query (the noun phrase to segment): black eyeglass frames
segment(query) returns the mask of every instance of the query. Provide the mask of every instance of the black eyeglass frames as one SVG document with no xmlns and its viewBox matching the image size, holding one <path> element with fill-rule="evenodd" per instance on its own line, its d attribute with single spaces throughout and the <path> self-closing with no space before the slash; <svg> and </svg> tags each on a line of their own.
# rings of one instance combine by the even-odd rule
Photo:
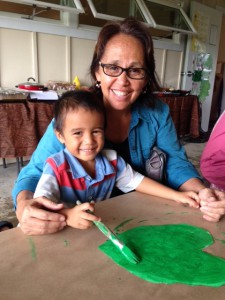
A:
<svg viewBox="0 0 225 300">
<path fill-rule="evenodd" d="M 121 75 L 124 71 L 128 77 L 132 79 L 140 80 L 145 78 L 147 74 L 147 70 L 144 68 L 135 68 L 137 67 L 124 68 L 117 65 L 109 64 L 104 64 L 101 62 L 99 62 L 99 64 L 102 68 L 104 73 L 109 76 L 113 77 L 117 77 Z"/>
</svg>

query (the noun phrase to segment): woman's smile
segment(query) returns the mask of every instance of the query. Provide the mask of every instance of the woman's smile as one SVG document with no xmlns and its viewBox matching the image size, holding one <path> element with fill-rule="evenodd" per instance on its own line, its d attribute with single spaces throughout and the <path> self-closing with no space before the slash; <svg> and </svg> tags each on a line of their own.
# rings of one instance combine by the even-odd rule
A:
<svg viewBox="0 0 225 300">
<path fill-rule="evenodd" d="M 131 93 L 124 91 L 117 90 L 115 89 L 111 89 L 114 94 L 119 97 L 123 97 L 128 95 Z"/>
<path fill-rule="evenodd" d="M 146 85 L 148 79 L 144 78 L 139 80 L 132 79 L 125 73 L 127 72 L 123 72 L 118 76 L 109 76 L 105 74 L 101 66 L 96 72 L 96 76 L 97 80 L 101 83 L 101 89 L 104 96 L 105 104 L 117 110 L 125 110 L 130 109 L 131 105 L 136 101 L 138 97 L 142 92 Z M 142 45 L 139 40 L 129 35 L 123 34 L 118 34 L 113 37 L 107 42 L 105 50 L 101 60 L 103 64 L 109 64 L 122 67 L 120 68 L 126 68 L 126 69 L 134 67 L 135 68 L 145 68 L 144 54 L 144 50 Z"/>
</svg>

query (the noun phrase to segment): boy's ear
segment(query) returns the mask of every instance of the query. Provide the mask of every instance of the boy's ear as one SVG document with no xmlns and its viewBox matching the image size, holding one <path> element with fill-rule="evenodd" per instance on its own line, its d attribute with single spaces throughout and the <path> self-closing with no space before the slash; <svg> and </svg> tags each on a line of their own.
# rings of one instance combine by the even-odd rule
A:
<svg viewBox="0 0 225 300">
<path fill-rule="evenodd" d="M 62 134 L 61 135 L 61 131 L 60 133 L 59 131 L 55 129 L 54 132 L 55 130 L 55 134 L 59 141 L 60 141 L 63 145 L 65 141 Z"/>
</svg>

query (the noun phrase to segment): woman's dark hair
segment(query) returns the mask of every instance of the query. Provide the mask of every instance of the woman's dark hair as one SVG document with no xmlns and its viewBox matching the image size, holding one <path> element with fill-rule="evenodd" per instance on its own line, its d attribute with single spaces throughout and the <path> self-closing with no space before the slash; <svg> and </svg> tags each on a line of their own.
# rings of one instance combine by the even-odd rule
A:
<svg viewBox="0 0 225 300">
<path fill-rule="evenodd" d="M 148 82 L 146 88 L 146 93 L 140 96 L 146 105 L 152 105 L 153 91 L 160 91 L 160 88 L 157 75 L 155 71 L 155 64 L 153 43 L 152 38 L 148 29 L 145 25 L 137 20 L 133 17 L 129 17 L 120 22 L 109 22 L 104 25 L 99 34 L 97 42 L 95 48 L 90 69 L 90 73 L 93 81 L 96 82 L 96 78 L 95 73 L 99 67 L 99 63 L 104 53 L 106 45 L 109 40 L 116 35 L 120 34 L 124 34 L 129 35 L 139 40 L 143 47 L 144 52 L 144 56 L 145 66 L 148 71 Z M 93 85 L 92 89 L 96 90 L 97 88 Z"/>
<path fill-rule="evenodd" d="M 88 111 L 95 111 L 104 115 L 104 121 L 105 119 L 104 127 L 106 127 L 106 114 L 104 105 L 101 97 L 98 95 L 92 92 L 84 90 L 80 90 L 78 91 L 70 91 L 63 93 L 59 100 L 55 103 L 54 110 L 55 125 L 54 126 L 57 131 L 62 132 L 63 127 L 65 119 L 67 113 L 72 110 L 76 110 L 81 107 Z"/>
</svg>

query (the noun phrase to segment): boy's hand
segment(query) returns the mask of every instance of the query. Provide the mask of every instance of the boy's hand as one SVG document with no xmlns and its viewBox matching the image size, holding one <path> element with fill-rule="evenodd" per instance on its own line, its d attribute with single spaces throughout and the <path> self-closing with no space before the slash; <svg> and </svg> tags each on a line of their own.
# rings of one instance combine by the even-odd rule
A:
<svg viewBox="0 0 225 300">
<path fill-rule="evenodd" d="M 199 208 L 200 205 L 199 204 L 200 200 L 198 194 L 196 192 L 190 191 L 186 191 L 188 192 L 177 192 L 177 196 L 174 200 L 181 203 L 188 204 L 190 207 Z"/>
<path fill-rule="evenodd" d="M 79 229 L 86 229 L 90 228 L 93 224 L 93 221 L 100 221 L 100 218 L 94 215 L 87 212 L 87 210 L 91 210 L 89 211 L 94 212 L 94 203 L 82 203 L 84 204 L 77 205 L 73 208 L 67 210 L 67 217 L 66 221 L 68 226 Z"/>
</svg>

